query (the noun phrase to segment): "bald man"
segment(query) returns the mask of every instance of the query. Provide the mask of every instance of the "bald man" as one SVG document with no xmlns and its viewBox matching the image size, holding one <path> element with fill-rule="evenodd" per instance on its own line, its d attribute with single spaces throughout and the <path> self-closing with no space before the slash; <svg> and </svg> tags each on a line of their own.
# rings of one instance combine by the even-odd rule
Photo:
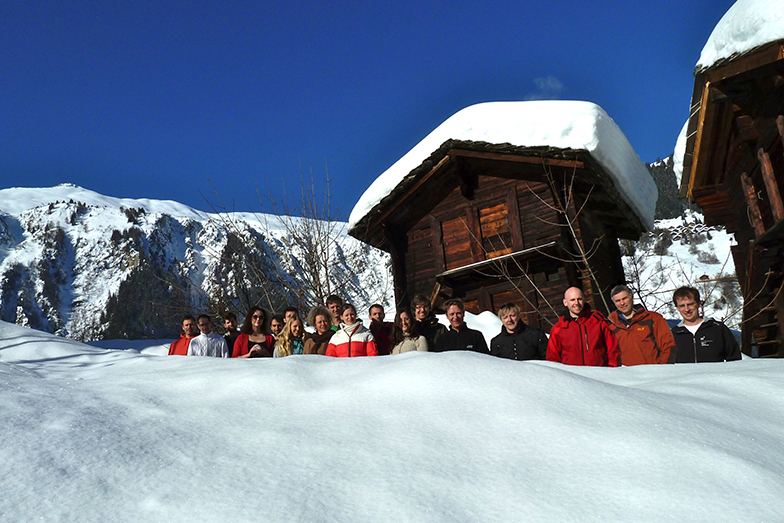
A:
<svg viewBox="0 0 784 523">
<path fill-rule="evenodd" d="M 570 287 L 564 294 L 563 303 L 567 311 L 551 329 L 547 349 L 547 360 L 570 365 L 593 366 L 604 366 L 617 367 L 619 363 L 619 348 L 618 343 L 605 318 L 600 312 L 592 310 L 585 300 L 582 290 L 576 287 Z"/>
</svg>

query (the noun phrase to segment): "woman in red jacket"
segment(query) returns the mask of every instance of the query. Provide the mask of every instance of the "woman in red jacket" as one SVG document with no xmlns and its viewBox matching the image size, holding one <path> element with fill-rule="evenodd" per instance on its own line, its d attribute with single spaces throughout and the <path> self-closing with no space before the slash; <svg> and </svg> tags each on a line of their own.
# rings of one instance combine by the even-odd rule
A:
<svg viewBox="0 0 784 523">
<path fill-rule="evenodd" d="M 272 357 L 274 349 L 275 339 L 268 333 L 266 320 L 267 314 L 263 309 L 257 306 L 252 306 L 247 313 L 241 330 L 235 341 L 232 354 L 232 358 L 241 358 Z"/>
<path fill-rule="evenodd" d="M 326 352 L 326 356 L 341 357 L 377 356 L 377 351 L 374 338 L 371 332 L 363 326 L 361 320 L 357 319 L 356 310 L 353 305 L 345 304 L 341 316 L 342 322 L 339 329 L 331 338 Z"/>
</svg>

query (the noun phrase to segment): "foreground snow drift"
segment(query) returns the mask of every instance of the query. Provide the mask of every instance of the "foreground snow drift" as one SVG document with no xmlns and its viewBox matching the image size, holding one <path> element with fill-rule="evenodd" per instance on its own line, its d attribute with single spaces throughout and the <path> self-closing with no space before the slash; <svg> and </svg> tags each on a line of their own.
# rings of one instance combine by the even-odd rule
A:
<svg viewBox="0 0 784 523">
<path fill-rule="evenodd" d="M 784 481 L 784 394 L 784 362 L 770 360 L 681 366 L 655 366 L 614 369 L 572 368 L 550 363 L 521 363 L 470 353 L 411 353 L 399 356 L 346 360 L 309 356 L 247 361 L 157 356 L 95 348 L 0 322 L 0 365 L 2 454 L 0 513 L 5 521 L 585 521 L 775 521 L 781 516 Z"/>
</svg>

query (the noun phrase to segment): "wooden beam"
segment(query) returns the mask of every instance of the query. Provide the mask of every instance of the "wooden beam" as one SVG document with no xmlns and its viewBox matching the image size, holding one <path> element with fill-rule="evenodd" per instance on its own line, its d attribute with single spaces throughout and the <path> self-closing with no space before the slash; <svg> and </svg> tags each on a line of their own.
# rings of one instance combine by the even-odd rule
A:
<svg viewBox="0 0 784 523">
<path fill-rule="evenodd" d="M 757 155 L 759 160 L 763 178 L 767 191 L 772 213 L 774 218 L 774 223 L 784 218 L 784 208 L 778 186 L 769 156 L 761 147 Z"/>
<path fill-rule="evenodd" d="M 443 245 L 443 237 L 441 223 L 437 218 L 431 215 L 430 218 L 430 222 L 434 260 L 436 274 L 439 274 L 445 271 L 445 259 Z"/>
<path fill-rule="evenodd" d="M 760 137 L 758 130 L 755 126 L 755 122 L 753 117 L 747 114 L 738 114 L 735 119 L 738 132 L 738 134 L 741 140 L 746 142 L 758 140 Z"/>
<path fill-rule="evenodd" d="M 733 113 L 731 109 L 731 104 L 721 103 L 716 106 L 716 121 L 718 121 L 719 130 L 714 145 L 716 152 L 709 160 L 708 167 L 714 174 L 708 173 L 708 176 L 713 178 L 714 182 L 718 185 L 723 184 L 728 178 L 727 176 L 726 161 L 729 150 L 729 144 L 733 126 Z"/>
<path fill-rule="evenodd" d="M 414 193 L 423 184 L 428 180 L 451 159 L 449 155 L 445 155 L 427 174 L 422 177 L 405 191 L 405 193 L 397 197 L 398 205 L 393 205 L 381 216 L 377 220 L 379 223 L 384 221 L 393 211 L 397 209 L 400 204 Z"/>
<path fill-rule="evenodd" d="M 466 210 L 467 225 L 469 229 L 466 233 L 470 235 L 470 243 L 472 254 L 472 258 L 474 263 L 485 259 L 483 250 L 481 229 L 481 225 L 478 216 L 478 212 L 474 206 L 469 206 Z"/>
<path fill-rule="evenodd" d="M 447 154 L 451 156 L 458 156 L 492 160 L 507 161 L 511 162 L 564 167 L 580 169 L 584 169 L 584 162 L 575 160 L 565 160 L 552 158 L 532 156 L 525 156 L 512 154 L 484 152 L 458 149 L 452 149 Z"/>
<path fill-rule="evenodd" d="M 513 186 L 506 197 L 507 213 L 507 217 L 510 228 L 512 248 L 513 251 L 521 251 L 524 247 L 524 240 L 519 209 L 516 186 Z"/>
<path fill-rule="evenodd" d="M 700 105 L 694 147 L 692 151 L 692 162 L 687 194 L 687 197 L 691 199 L 700 166 L 700 156 L 706 153 L 700 151 L 703 139 L 703 134 L 705 131 L 705 120 L 707 116 L 709 108 L 709 94 L 711 86 L 710 82 L 706 81 L 702 89 Z"/>
<path fill-rule="evenodd" d="M 471 170 L 464 160 L 458 160 L 457 163 L 456 168 L 458 176 L 461 193 L 466 200 L 474 200 L 474 194 L 478 184 L 478 173 Z"/>
<path fill-rule="evenodd" d="M 776 120 L 778 131 L 782 141 L 782 145 L 784 145 L 784 117 L 783 115 L 779 115 Z"/>
<path fill-rule="evenodd" d="M 408 247 L 408 238 L 404 232 L 397 227 L 382 223 L 382 227 L 390 250 L 393 274 L 393 282 L 395 299 L 396 305 L 407 304 L 409 300 L 406 267 L 406 259 L 405 254 Z"/>
<path fill-rule="evenodd" d="M 750 211 L 750 221 L 755 233 L 755 237 L 758 238 L 765 232 L 765 227 L 764 227 L 758 201 L 753 183 L 749 176 L 745 172 L 741 174 L 741 181 L 745 199 Z"/>
<path fill-rule="evenodd" d="M 776 310 L 776 317 L 778 325 L 778 334 L 780 338 L 784 333 L 784 294 L 780 286 L 774 298 L 774 303 Z M 777 355 L 780 357 L 783 356 L 782 351 L 784 351 L 784 345 L 778 349 Z M 782 284 L 784 287 L 784 282 Z"/>
<path fill-rule="evenodd" d="M 724 65 L 718 67 L 707 73 L 707 80 L 713 83 L 729 77 L 737 75 L 782 59 L 784 56 L 784 44 L 776 43 L 769 47 L 759 50 L 744 57 L 739 57 Z"/>
</svg>

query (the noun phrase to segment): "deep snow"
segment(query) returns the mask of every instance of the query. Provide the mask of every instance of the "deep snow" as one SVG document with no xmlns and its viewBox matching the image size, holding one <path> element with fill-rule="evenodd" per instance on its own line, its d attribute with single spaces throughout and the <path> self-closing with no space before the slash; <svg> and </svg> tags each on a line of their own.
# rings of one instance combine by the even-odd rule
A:
<svg viewBox="0 0 784 523">
<path fill-rule="evenodd" d="M 738 0 L 727 12 L 717 24 L 711 34 L 702 51 L 695 70 L 700 73 L 721 61 L 752 50 L 765 44 L 779 40 L 784 39 L 784 5 L 781 0 Z"/>
<path fill-rule="evenodd" d="M 413 169 L 417 167 L 448 139 L 480 141 L 491 143 L 507 143 L 517 146 L 548 146 L 588 151 L 614 181 L 618 190 L 646 227 L 652 229 L 657 194 L 657 189 L 649 173 L 621 130 L 602 108 L 590 102 L 548 100 L 520 102 L 491 102 L 472 105 L 456 113 L 439 126 L 375 180 L 360 198 L 349 216 L 349 229 L 353 227 L 376 205 L 394 189 Z"/>
<path fill-rule="evenodd" d="M 0 513 L 2 521 L 325 521 L 425 521 L 429 522 L 496 521 L 778 521 L 784 508 L 784 444 L 784 361 L 746 360 L 730 363 L 609 369 L 568 367 L 548 362 L 515 362 L 472 353 L 412 353 L 396 356 L 342 360 L 313 356 L 249 360 L 150 356 L 133 351 L 100 349 L 0 322 L 0 359 L 2 454 Z"/>
</svg>

